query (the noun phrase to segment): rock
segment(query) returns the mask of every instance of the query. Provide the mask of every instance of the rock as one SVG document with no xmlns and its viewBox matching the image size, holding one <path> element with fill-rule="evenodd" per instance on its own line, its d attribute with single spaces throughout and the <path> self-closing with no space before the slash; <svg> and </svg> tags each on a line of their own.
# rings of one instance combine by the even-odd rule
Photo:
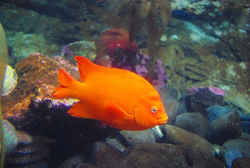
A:
<svg viewBox="0 0 250 168">
<path fill-rule="evenodd" d="M 248 168 L 250 164 L 250 158 L 244 157 L 245 158 L 240 158 L 235 160 L 233 163 L 232 168 Z"/>
<path fill-rule="evenodd" d="M 95 165 L 87 163 L 83 163 L 79 164 L 77 168 L 99 168 L 95 166 Z M 73 166 L 73 168 L 74 168 L 74 167 Z"/>
<path fill-rule="evenodd" d="M 231 150 L 226 150 L 223 157 L 224 157 L 224 160 L 226 164 L 227 168 L 232 168 L 232 165 L 235 160 L 243 157 L 241 152 L 237 149 L 233 149 Z"/>
<path fill-rule="evenodd" d="M 73 156 L 66 160 L 61 163 L 61 165 L 57 168 L 70 168 L 79 167 L 79 165 L 83 164 L 86 159 L 82 156 L 80 155 L 75 155 L 77 156 Z"/>
<path fill-rule="evenodd" d="M 248 133 L 250 133 L 250 121 L 241 121 L 242 131 Z"/>
<path fill-rule="evenodd" d="M 190 14 L 190 13 L 197 17 L 199 15 L 210 15 L 207 13 L 208 11 L 214 14 L 209 16 L 210 17 L 214 17 L 217 13 L 217 15 L 219 14 L 219 10 L 222 5 L 222 3 L 217 1 L 215 2 L 206 1 L 206 2 L 202 0 L 198 0 L 194 1 L 190 0 L 184 0 L 180 2 L 181 1 L 175 0 L 171 3 L 173 9 L 178 10 L 189 11 L 186 13 Z M 215 8 L 212 10 L 208 10 L 208 8 Z"/>
<path fill-rule="evenodd" d="M 104 168 L 112 167 L 127 168 L 127 167 L 134 168 L 150 168 L 154 167 L 161 168 L 189 168 L 193 167 L 206 168 L 212 167 L 217 168 L 223 168 L 223 163 L 211 156 L 203 155 L 198 151 L 193 149 L 186 146 L 168 144 L 158 143 L 150 143 L 138 144 L 131 148 L 130 149 L 127 155 L 122 155 L 113 150 L 113 149 L 102 143 L 98 143 L 99 152 L 95 152 L 96 158 L 96 163 L 97 167 Z"/>
<path fill-rule="evenodd" d="M 59 67 L 64 68 L 70 73 L 78 79 L 78 75 L 77 68 L 72 65 L 65 60 L 59 57 L 55 57 L 56 59 L 50 58 L 39 53 L 33 53 L 27 58 L 23 60 L 16 64 L 16 71 L 19 77 L 19 79 L 16 88 L 12 93 L 8 95 L 3 97 L 3 101 L 6 101 L 5 106 L 3 106 L 3 117 L 7 119 L 15 118 L 16 119 L 21 119 L 28 110 L 28 108 L 31 102 L 31 99 L 35 100 L 40 100 L 44 98 L 48 98 L 57 84 L 57 74 Z M 75 101 L 71 100 L 71 104 Z"/>
<path fill-rule="evenodd" d="M 138 144 L 151 143 L 155 143 L 159 141 L 161 141 L 164 136 L 159 126 L 154 127 L 154 128 L 141 131 L 120 131 L 119 134 L 118 134 L 113 137 L 109 137 L 105 138 L 105 143 L 109 145 L 115 149 L 122 153 L 127 153 L 129 147 L 132 147 Z"/>
<path fill-rule="evenodd" d="M 211 125 L 211 135 L 209 136 L 209 140 L 212 142 L 219 144 L 223 144 L 226 140 L 230 139 L 237 138 L 241 135 L 241 126 L 240 117 L 238 113 L 236 112 L 230 112 L 226 114 L 219 117 L 215 120 L 211 122 L 210 127 Z"/>
<path fill-rule="evenodd" d="M 206 108 L 207 108 L 214 105 L 223 105 L 224 103 L 223 96 L 219 95 L 216 94 L 209 90 L 209 88 L 198 88 L 197 91 L 193 92 L 192 90 L 191 94 L 185 97 L 185 101 L 187 108 L 189 112 L 205 112 Z"/>
<path fill-rule="evenodd" d="M 5 70 L 5 74 L 4 77 L 2 90 L 1 95 L 4 96 L 5 96 L 11 93 L 15 88 L 16 87 L 18 78 L 15 70 L 9 65 L 7 65 Z"/>
<path fill-rule="evenodd" d="M 34 142 L 32 141 L 34 140 L 32 136 L 29 134 L 23 131 L 17 131 L 18 140 L 18 144 L 21 145 L 28 145 Z"/>
<path fill-rule="evenodd" d="M 178 114 L 186 112 L 186 108 L 184 103 L 180 101 L 176 100 L 167 100 L 166 103 L 164 103 L 166 111 L 167 111 L 168 119 L 167 123 L 170 124 L 174 124 L 174 122 L 176 119 L 176 117 Z"/>
<path fill-rule="evenodd" d="M 232 139 L 234 140 L 230 140 L 224 143 L 223 146 L 225 147 L 226 151 L 238 150 L 242 155 L 244 157 L 250 157 L 250 142 L 245 140 L 239 139 Z"/>
<path fill-rule="evenodd" d="M 183 102 L 178 100 L 179 96 L 178 94 L 179 94 L 177 90 L 173 88 L 167 87 L 162 87 L 164 88 L 160 88 L 159 91 L 162 100 L 166 111 L 168 116 L 168 124 L 172 124 L 175 120 L 177 114 L 178 115 L 180 113 L 186 112 L 186 110 L 185 106 Z"/>
<path fill-rule="evenodd" d="M 148 143 L 150 144 L 145 144 L 137 145 L 121 163 L 121 167 L 126 167 L 128 166 L 132 168 L 138 168 L 142 167 L 147 168 L 153 167 L 164 168 L 169 168 L 174 167 L 185 168 L 189 167 L 188 162 L 187 164 L 185 155 L 181 149 L 174 145 L 162 144 L 152 144 Z"/>
<path fill-rule="evenodd" d="M 94 145 L 93 158 L 98 166 L 108 166 L 106 167 L 112 166 L 117 167 L 113 165 L 115 164 L 118 165 L 120 160 L 124 159 L 122 157 L 123 155 L 116 149 L 105 143 L 101 142 L 96 142 Z"/>
<path fill-rule="evenodd" d="M 240 113 L 240 117 L 241 121 L 250 121 L 250 114 L 244 114 Z"/>
<path fill-rule="evenodd" d="M 250 134 L 249 134 L 242 132 L 241 137 L 240 135 L 240 139 L 246 140 L 250 142 Z"/>
<path fill-rule="evenodd" d="M 214 158 L 209 156 L 200 154 L 199 151 L 191 149 L 186 147 L 182 147 L 177 145 L 165 144 L 149 144 L 148 143 L 144 144 L 136 145 L 129 153 L 126 157 L 122 159 L 116 167 L 125 168 L 125 167 L 138 168 L 150 168 L 154 167 L 161 168 L 176 168 L 174 167 L 183 168 L 197 167 L 202 168 L 208 168 L 212 167 L 217 168 L 223 168 L 223 163 L 222 163 Z"/>
<path fill-rule="evenodd" d="M 161 127 L 164 134 L 166 143 L 179 144 L 187 145 L 188 146 L 198 151 L 199 151 L 205 155 L 212 156 L 214 152 L 213 145 L 211 144 L 205 139 L 193 133 L 187 131 L 181 128 L 179 128 L 175 126 L 170 125 L 166 125 Z"/>
<path fill-rule="evenodd" d="M 250 132 L 250 113 L 246 113 L 246 114 L 239 112 L 240 116 L 241 123 L 242 129 L 242 131 L 249 134 Z"/>
<path fill-rule="evenodd" d="M 199 113 L 185 113 L 178 115 L 176 118 L 175 125 L 186 130 L 191 132 L 197 134 L 202 137 L 205 138 L 208 136 L 210 127 L 209 126 L 208 120 L 202 115 Z"/>
<path fill-rule="evenodd" d="M 133 145 L 143 143 L 155 143 L 156 141 L 156 139 L 154 131 L 155 130 L 149 129 L 142 131 L 121 131 L 120 133 L 125 139 L 129 144 Z"/>
<path fill-rule="evenodd" d="M 105 143 L 109 145 L 113 148 L 117 150 L 122 153 L 126 153 L 127 151 L 127 143 L 126 145 L 120 141 L 118 137 L 113 138 L 109 137 L 108 137 L 105 139 Z"/>
<path fill-rule="evenodd" d="M 6 120 L 2 120 L 3 130 L 3 143 L 5 147 L 6 152 L 9 153 L 13 151 L 14 149 L 15 151 L 15 149 L 18 144 L 18 137 L 17 132 L 15 128 L 10 122 Z"/>
<path fill-rule="evenodd" d="M 211 122 L 222 116 L 227 114 L 228 113 L 232 111 L 233 110 L 229 107 L 227 106 L 223 106 L 215 105 L 213 106 L 211 106 L 206 109 L 208 120 Z"/>
<path fill-rule="evenodd" d="M 32 142 L 31 140 L 28 144 L 24 137 L 20 139 L 19 140 L 23 139 L 25 142 L 20 141 L 19 143 L 18 141 L 18 145 L 15 150 L 10 153 L 6 156 L 6 167 L 27 167 L 31 166 L 38 167 L 42 167 L 47 168 L 48 166 L 48 160 L 50 153 L 50 148 L 46 138 L 42 137 L 33 137 Z M 23 135 L 27 137 L 29 135 Z"/>
</svg>

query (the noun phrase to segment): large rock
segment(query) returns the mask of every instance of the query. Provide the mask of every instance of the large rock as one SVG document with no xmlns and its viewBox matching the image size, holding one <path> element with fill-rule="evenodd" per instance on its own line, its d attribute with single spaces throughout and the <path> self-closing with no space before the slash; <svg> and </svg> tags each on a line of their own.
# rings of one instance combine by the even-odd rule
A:
<svg viewBox="0 0 250 168">
<path fill-rule="evenodd" d="M 235 160 L 235 161 L 232 166 L 232 168 L 248 168 L 250 164 L 250 158 L 242 158 Z"/>
<path fill-rule="evenodd" d="M 242 139 L 232 139 L 234 140 L 230 140 L 223 144 L 224 148 L 225 148 L 224 155 L 225 156 L 223 156 L 227 166 L 230 167 L 237 168 L 242 166 L 242 168 L 246 167 L 247 163 L 249 163 L 250 153 L 250 142 Z M 248 166 L 249 168 L 249 165 Z"/>
<path fill-rule="evenodd" d="M 156 137 L 154 131 L 155 130 L 149 129 L 142 131 L 121 131 L 120 133 L 126 140 L 129 144 L 133 144 L 133 145 L 137 144 L 146 143 L 155 143 L 157 138 Z"/>
<path fill-rule="evenodd" d="M 185 113 L 178 115 L 176 118 L 175 125 L 186 130 L 194 133 L 197 134 L 202 137 L 206 138 L 208 136 L 209 130 L 209 123 L 207 119 L 202 115 L 199 113 Z"/>
<path fill-rule="evenodd" d="M 175 121 L 176 117 L 179 113 L 183 113 L 186 112 L 186 108 L 184 103 L 182 102 L 184 101 L 179 101 L 178 98 L 180 97 L 180 93 L 175 89 L 170 87 L 162 87 L 164 88 L 160 88 L 159 91 L 162 100 L 166 111 L 168 116 L 168 123 L 171 124 Z"/>
<path fill-rule="evenodd" d="M 197 88 L 197 90 L 193 91 L 192 92 L 192 87 L 189 92 L 190 92 L 188 96 L 185 97 L 185 103 L 187 107 L 188 111 L 193 112 L 200 112 L 205 114 L 205 110 L 210 106 L 217 105 L 223 105 L 224 103 L 224 99 L 222 95 L 218 95 L 211 91 L 210 90 L 209 88 Z"/>
<path fill-rule="evenodd" d="M 16 64 L 16 71 L 19 77 L 19 79 L 16 88 L 12 92 L 12 93 L 7 96 L 3 97 L 3 101 L 7 102 L 3 107 L 3 116 L 8 119 L 13 118 L 23 117 L 24 113 L 27 112 L 29 106 L 31 102 L 31 100 L 49 98 L 53 90 L 57 84 L 57 75 L 59 68 L 64 68 L 68 72 L 74 76 L 79 79 L 77 69 L 76 67 L 60 57 L 50 58 L 39 53 L 34 53 L 27 58 L 23 60 Z"/>
<path fill-rule="evenodd" d="M 241 124 L 240 117 L 238 113 L 233 111 L 219 117 L 213 121 L 212 121 L 210 125 L 211 127 L 211 134 L 209 137 L 210 141 L 218 144 L 222 144 L 227 140 L 240 137 L 241 133 Z"/>
<path fill-rule="evenodd" d="M 230 140 L 224 143 L 223 145 L 226 149 L 226 150 L 230 151 L 231 150 L 238 150 L 243 156 L 244 157 L 250 157 L 250 142 L 245 140 L 239 139 L 232 139 L 234 140 Z"/>
<path fill-rule="evenodd" d="M 187 131 L 181 128 L 179 128 L 175 126 L 170 125 L 166 125 L 162 127 L 162 130 L 165 136 L 166 141 L 167 143 L 178 144 L 186 145 L 196 150 L 197 150 L 206 155 L 212 156 L 214 151 L 213 148 L 212 144 L 211 144 L 205 139 L 193 133 Z"/>
<path fill-rule="evenodd" d="M 3 131 L 3 144 L 5 148 L 5 151 L 8 153 L 12 152 L 14 149 L 15 151 L 15 149 L 18 144 L 18 139 L 17 132 L 15 128 L 11 123 L 6 120 L 2 120 L 1 122 Z"/>
<path fill-rule="evenodd" d="M 138 144 L 129 150 L 128 154 L 124 155 L 113 149 L 109 146 L 102 143 L 97 143 L 95 149 L 94 153 L 95 163 L 97 167 L 104 168 L 116 167 L 123 168 L 128 168 L 126 167 L 135 168 L 150 168 L 154 167 L 161 168 L 197 168 L 195 167 L 204 168 L 210 168 L 210 166 L 214 168 L 223 168 L 223 163 L 217 160 L 211 156 L 201 154 L 201 152 L 186 146 L 166 144 L 154 143 L 150 143 Z"/>
<path fill-rule="evenodd" d="M 100 165 L 101 166 L 103 165 L 105 168 L 106 166 L 108 167 L 114 164 L 116 164 L 123 159 L 123 155 L 116 149 L 105 143 L 101 142 L 97 142 L 94 144 L 93 151 L 93 159 L 98 166 Z"/>
</svg>

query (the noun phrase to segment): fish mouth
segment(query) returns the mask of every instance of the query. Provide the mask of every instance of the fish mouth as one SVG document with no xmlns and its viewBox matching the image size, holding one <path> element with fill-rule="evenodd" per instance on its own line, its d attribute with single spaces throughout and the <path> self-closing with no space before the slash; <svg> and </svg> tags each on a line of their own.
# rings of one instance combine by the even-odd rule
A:
<svg viewBox="0 0 250 168">
<path fill-rule="evenodd" d="M 168 117 L 163 117 L 157 120 L 159 125 L 163 125 L 167 123 Z"/>
</svg>

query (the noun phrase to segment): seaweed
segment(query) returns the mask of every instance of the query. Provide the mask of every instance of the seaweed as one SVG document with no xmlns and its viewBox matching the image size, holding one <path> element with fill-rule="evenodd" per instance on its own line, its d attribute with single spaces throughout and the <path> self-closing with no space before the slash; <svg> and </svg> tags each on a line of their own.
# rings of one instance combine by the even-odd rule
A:
<svg viewBox="0 0 250 168">
<path fill-rule="evenodd" d="M 126 0 L 120 1 L 112 0 L 108 0 L 107 5 L 112 4 L 119 3 L 119 7 L 116 6 L 110 7 L 113 10 L 105 10 L 105 8 L 99 8 L 95 6 L 91 7 L 91 8 L 102 21 L 113 28 L 120 28 L 127 29 L 129 33 L 129 38 L 131 43 L 136 41 L 136 36 L 140 33 L 145 32 L 147 35 L 147 46 L 149 53 L 150 59 L 150 63 L 148 68 L 150 69 L 149 74 L 147 78 L 152 78 L 149 76 L 153 76 L 153 69 L 157 59 L 159 58 L 160 39 L 165 30 L 169 20 L 171 12 L 171 8 L 169 0 Z"/>
<path fill-rule="evenodd" d="M 171 13 L 171 9 L 170 4 L 168 0 L 163 1 L 161 0 L 157 0 L 153 2 L 155 3 L 150 2 L 152 3 L 147 19 L 148 39 L 148 46 L 149 54 L 151 57 L 149 68 L 149 74 L 148 78 L 151 78 L 154 66 L 156 62 L 157 58 L 159 58 L 160 44 L 160 39 L 165 30 L 168 23 L 168 20 Z"/>
<path fill-rule="evenodd" d="M 6 38 L 4 30 L 1 24 L 0 22 L 0 24 L 0 59 L 0 91 L 2 94 L 2 87 L 6 66 L 8 62 L 8 52 Z M 3 119 L 2 114 L 2 98 L 0 94 L 0 155 L 0 168 L 4 168 L 5 154 L 4 141 L 3 136 L 4 138 L 3 131 L 3 127 L 2 123 Z"/>
</svg>

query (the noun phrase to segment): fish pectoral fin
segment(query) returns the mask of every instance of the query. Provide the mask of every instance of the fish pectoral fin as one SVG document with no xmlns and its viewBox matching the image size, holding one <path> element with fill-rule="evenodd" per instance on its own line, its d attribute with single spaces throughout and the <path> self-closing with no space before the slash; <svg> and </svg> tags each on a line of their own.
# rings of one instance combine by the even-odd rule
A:
<svg viewBox="0 0 250 168">
<path fill-rule="evenodd" d="M 107 106 L 108 116 L 109 114 L 110 120 L 124 119 L 128 119 L 128 120 L 132 118 L 132 116 L 130 115 L 121 107 L 115 104 L 111 104 Z"/>
<path fill-rule="evenodd" d="M 79 102 L 75 104 L 74 104 L 71 109 L 67 112 L 68 114 L 74 117 L 82 118 L 91 119 L 96 119 L 96 118 L 91 112 L 91 110 L 83 103 Z"/>
</svg>

